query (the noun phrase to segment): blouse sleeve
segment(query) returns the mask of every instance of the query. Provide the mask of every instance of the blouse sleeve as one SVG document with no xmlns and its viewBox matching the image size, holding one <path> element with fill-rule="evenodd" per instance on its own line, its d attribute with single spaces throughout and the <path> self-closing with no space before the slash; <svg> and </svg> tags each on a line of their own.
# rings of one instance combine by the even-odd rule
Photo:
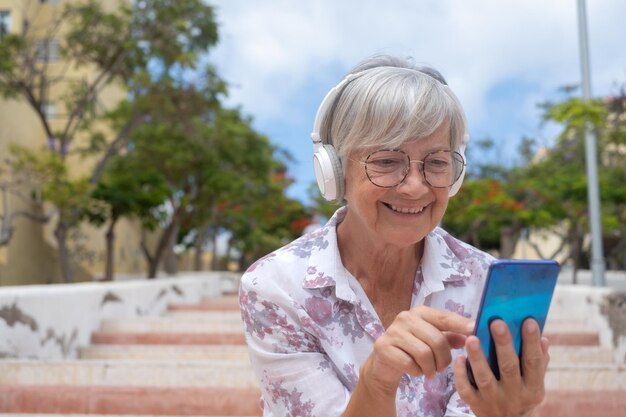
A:
<svg viewBox="0 0 626 417">
<path fill-rule="evenodd" d="M 293 416 L 304 417 L 338 417 L 343 413 L 349 400 L 350 393 L 339 379 L 331 362 L 323 350 L 317 337 L 304 329 L 298 314 L 299 307 L 292 301 L 291 297 L 272 280 L 256 280 L 252 275 L 247 273 L 242 277 L 240 289 L 240 305 L 251 362 L 262 392 L 265 417 Z"/>
</svg>

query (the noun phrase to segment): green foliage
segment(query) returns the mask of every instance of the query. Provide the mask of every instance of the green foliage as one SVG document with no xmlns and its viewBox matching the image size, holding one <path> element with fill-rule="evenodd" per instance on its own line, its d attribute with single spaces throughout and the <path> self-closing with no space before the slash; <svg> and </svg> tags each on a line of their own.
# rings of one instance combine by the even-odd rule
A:
<svg viewBox="0 0 626 417">
<path fill-rule="evenodd" d="M 113 221 L 123 216 L 135 216 L 143 220 L 145 227 L 153 229 L 163 217 L 158 209 L 164 202 L 168 194 L 168 190 L 165 184 L 164 179 L 160 172 L 150 167 L 139 163 L 134 157 L 117 157 L 110 162 L 102 179 L 93 190 L 92 197 L 106 203 L 109 208 L 109 216 Z M 91 219 L 97 223 L 101 219 Z"/>
<path fill-rule="evenodd" d="M 91 198 L 90 194 L 93 187 L 86 178 L 70 178 L 64 161 L 54 152 L 47 150 L 38 151 L 17 145 L 12 145 L 9 150 L 13 167 L 16 171 L 26 175 L 41 186 L 41 195 L 44 200 L 53 204 L 69 228 L 75 226 L 87 218 L 103 216 L 103 206 Z"/>
<path fill-rule="evenodd" d="M 330 202 L 324 199 L 319 190 L 318 186 L 316 182 L 312 182 L 307 189 L 307 193 L 310 200 L 312 202 L 311 207 L 313 212 L 317 213 L 328 220 L 334 213 L 342 204 L 338 202 Z"/>
</svg>

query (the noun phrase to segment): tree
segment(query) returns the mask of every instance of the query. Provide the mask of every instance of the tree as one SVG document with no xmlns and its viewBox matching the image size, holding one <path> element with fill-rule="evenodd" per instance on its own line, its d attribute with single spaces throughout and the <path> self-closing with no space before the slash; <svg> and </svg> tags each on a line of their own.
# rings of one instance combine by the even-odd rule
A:
<svg viewBox="0 0 626 417">
<path fill-rule="evenodd" d="M 108 212 L 105 217 L 100 214 L 91 216 L 90 221 L 98 225 L 103 224 L 109 218 L 105 236 L 106 246 L 105 281 L 112 281 L 114 273 L 114 255 L 115 227 L 120 217 L 136 217 L 143 220 L 143 227 L 152 229 L 156 226 L 153 214 L 158 211 L 158 207 L 164 202 L 168 194 L 161 174 L 149 166 L 140 165 L 133 157 L 121 157 L 117 156 L 112 159 L 108 165 L 102 178 L 98 183 L 92 195 L 94 199 L 103 201 L 108 206 Z"/>
<path fill-rule="evenodd" d="M 31 172 L 39 170 L 57 173 L 45 181 L 60 181 L 53 186 L 43 184 L 50 192 L 41 194 L 55 205 L 58 218 L 55 230 L 62 275 L 67 283 L 72 281 L 67 240 L 69 231 L 87 217 L 84 208 L 92 205 L 89 201 L 95 183 L 99 180 L 109 159 L 126 148 L 131 133 L 141 125 L 152 122 L 160 110 L 156 106 L 167 104 L 167 92 L 177 92 L 181 84 L 173 81 L 197 69 L 200 55 L 217 42 L 217 31 L 212 8 L 199 0 L 143 0 L 135 2 L 123 2 L 113 11 L 108 11 L 96 0 L 69 4 L 42 33 L 32 22 L 36 9 L 24 21 L 22 33 L 7 35 L 0 40 L 0 94 L 6 98 L 21 98 L 28 103 L 38 118 L 47 138 L 46 150 L 21 149 L 17 151 L 25 162 L 19 164 Z M 90 156 L 96 160 L 93 172 L 85 177 L 78 177 L 69 171 L 67 157 L 73 153 Z M 113 111 L 101 108 L 100 101 L 105 89 L 115 84 L 128 92 L 128 97 Z M 64 92 L 59 98 L 65 116 L 58 129 L 54 129 L 47 108 L 51 91 L 61 85 Z M 203 83 L 217 95 L 223 90 L 223 84 L 216 79 L 213 69 L 207 66 Z M 49 52 L 53 49 L 55 42 L 59 43 L 64 65 L 52 71 L 53 58 Z M 93 75 L 76 78 L 69 73 L 77 68 L 87 69 Z M 95 123 L 105 115 L 110 124 L 108 129 L 99 129 Z M 27 167 L 27 161 L 51 164 Z"/>
<path fill-rule="evenodd" d="M 311 210 L 327 219 L 330 219 L 334 213 L 342 204 L 336 201 L 327 201 L 321 194 L 318 186 L 316 182 L 312 182 L 307 189 L 307 194 L 311 202 Z"/>
<path fill-rule="evenodd" d="M 2 215 L 0 215 L 0 246 L 4 246 L 9 244 L 15 230 L 15 221 L 19 218 L 23 217 L 35 222 L 42 223 L 47 223 L 52 215 L 44 213 L 44 209 L 42 205 L 40 196 L 35 193 L 27 194 L 22 190 L 30 188 L 33 184 L 28 184 L 26 179 L 20 177 L 14 171 L 13 166 L 14 160 L 7 158 L 4 165 L 0 171 L 0 194 L 2 210 Z M 14 210 L 10 208 L 10 199 L 22 200 L 33 208 L 31 209 L 22 209 Z"/>
<path fill-rule="evenodd" d="M 485 155 L 494 148 L 496 142 L 491 139 L 484 139 L 476 142 L 481 155 L 481 162 L 477 164 L 468 163 L 468 174 L 461 191 L 450 200 L 443 222 L 444 227 L 462 239 L 484 250 L 497 251 L 500 257 L 508 258 L 512 256 L 521 232 L 525 228 L 544 223 L 546 221 L 537 205 L 543 198 L 526 181 L 523 175 L 525 168 L 504 166 L 501 162 L 493 162 Z M 521 142 L 519 151 L 523 159 L 522 166 L 526 165 L 531 154 L 532 140 L 527 138 Z"/>
</svg>

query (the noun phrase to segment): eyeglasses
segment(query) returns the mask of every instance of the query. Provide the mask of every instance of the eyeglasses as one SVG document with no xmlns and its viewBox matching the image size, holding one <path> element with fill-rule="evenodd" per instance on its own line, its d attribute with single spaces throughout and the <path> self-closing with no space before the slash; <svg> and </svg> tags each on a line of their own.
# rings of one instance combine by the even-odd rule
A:
<svg viewBox="0 0 626 417">
<path fill-rule="evenodd" d="M 421 174 L 427 184 L 434 188 L 447 188 L 453 185 L 461 176 L 465 163 L 463 156 L 456 151 L 444 150 L 433 152 L 426 155 L 423 160 L 411 160 L 408 154 L 400 150 L 380 150 L 372 153 L 363 161 L 359 161 L 364 167 L 369 180 L 376 186 L 384 188 L 391 188 L 400 185 L 406 178 L 410 170 L 410 166 L 412 162 L 418 163 Z"/>
</svg>

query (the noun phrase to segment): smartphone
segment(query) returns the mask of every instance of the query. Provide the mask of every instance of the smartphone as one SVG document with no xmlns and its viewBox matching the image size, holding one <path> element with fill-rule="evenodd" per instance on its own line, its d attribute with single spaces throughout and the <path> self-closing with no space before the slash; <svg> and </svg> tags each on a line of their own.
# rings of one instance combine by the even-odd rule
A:
<svg viewBox="0 0 626 417">
<path fill-rule="evenodd" d="M 490 331 L 490 325 L 493 320 L 500 319 L 506 323 L 512 336 L 517 355 L 521 356 L 522 344 L 521 330 L 523 322 L 528 318 L 536 319 L 541 332 L 544 326 L 560 269 L 559 263 L 552 260 L 496 260 L 490 265 L 485 284 L 475 325 L 474 334 L 480 341 L 482 349 L 495 376 L 499 381 L 500 375 L 494 343 Z M 467 366 L 469 379 L 473 386 L 476 386 L 468 359 Z"/>
</svg>

